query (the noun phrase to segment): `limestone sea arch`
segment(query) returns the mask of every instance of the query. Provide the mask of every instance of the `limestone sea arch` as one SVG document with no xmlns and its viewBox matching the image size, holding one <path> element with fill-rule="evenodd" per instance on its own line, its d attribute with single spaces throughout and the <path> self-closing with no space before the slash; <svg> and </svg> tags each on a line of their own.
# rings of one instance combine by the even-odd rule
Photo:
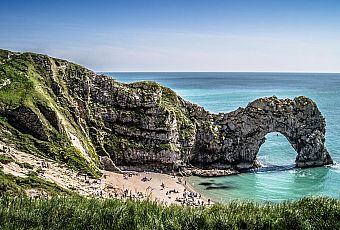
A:
<svg viewBox="0 0 340 230">
<path fill-rule="evenodd" d="M 203 154 L 198 154 L 193 158 L 193 162 L 205 162 L 215 167 L 223 167 L 223 165 L 234 165 L 239 168 L 250 167 L 256 165 L 256 159 L 260 146 L 264 143 L 266 134 L 273 132 L 278 132 L 284 135 L 297 153 L 295 164 L 298 167 L 318 166 L 332 163 L 332 160 L 325 146 L 325 120 L 317 106 L 312 100 L 304 96 L 300 96 L 293 99 L 279 99 L 274 96 L 267 98 L 261 98 L 249 103 L 246 108 L 240 108 L 235 111 L 228 113 L 219 115 L 215 117 L 221 142 L 220 155 L 211 150 L 207 142 L 198 143 L 198 153 L 205 153 Z"/>
</svg>

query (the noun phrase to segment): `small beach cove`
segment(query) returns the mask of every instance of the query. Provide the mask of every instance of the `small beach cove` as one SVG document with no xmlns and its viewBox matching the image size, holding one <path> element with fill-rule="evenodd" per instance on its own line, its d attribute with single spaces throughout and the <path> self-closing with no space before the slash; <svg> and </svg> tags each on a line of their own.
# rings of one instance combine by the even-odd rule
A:
<svg viewBox="0 0 340 230">
<path fill-rule="evenodd" d="M 172 204 L 195 207 L 199 206 L 212 204 L 209 199 L 203 196 L 195 190 L 187 181 L 186 177 L 150 172 L 138 172 L 128 171 L 121 173 L 101 170 L 102 176 L 99 178 L 94 178 L 90 176 L 68 168 L 67 166 L 48 159 L 42 159 L 39 157 L 17 150 L 11 146 L 5 146 L 0 141 L 0 149 L 6 149 L 6 151 L 1 151 L 0 156 L 10 160 L 0 163 L 3 173 L 19 177 L 25 178 L 34 172 L 39 178 L 55 183 L 57 185 L 70 191 L 75 191 L 81 195 L 86 197 L 103 198 L 115 198 L 125 200 L 149 200 L 167 206 Z M 48 194 L 38 189 L 27 189 L 26 194 L 30 197 L 46 197 Z M 26 164 L 29 168 L 20 167 Z"/>
</svg>

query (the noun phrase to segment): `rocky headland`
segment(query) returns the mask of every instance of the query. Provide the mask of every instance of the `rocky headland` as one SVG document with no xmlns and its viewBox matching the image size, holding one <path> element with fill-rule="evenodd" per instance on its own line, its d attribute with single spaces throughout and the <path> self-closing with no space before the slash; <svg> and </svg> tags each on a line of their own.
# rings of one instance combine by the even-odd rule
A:
<svg viewBox="0 0 340 230">
<path fill-rule="evenodd" d="M 297 152 L 296 167 L 307 167 L 331 164 L 332 160 L 325 146 L 325 120 L 315 103 L 307 97 L 301 96 L 293 99 L 261 98 L 249 103 L 247 107 L 238 109 L 229 113 L 212 114 L 201 107 L 183 99 L 170 89 L 155 82 L 146 81 L 127 84 L 120 83 L 108 76 L 98 74 L 79 65 L 63 60 L 35 53 L 18 53 L 0 49 L 0 138 L 3 143 L 24 152 L 66 163 L 72 167 L 99 177 L 101 168 L 113 171 L 122 171 L 126 170 L 164 172 L 177 171 L 185 174 L 206 175 L 224 175 L 237 173 L 239 169 L 258 167 L 256 156 L 265 139 L 265 135 L 271 132 L 281 132 Z"/>
</svg>

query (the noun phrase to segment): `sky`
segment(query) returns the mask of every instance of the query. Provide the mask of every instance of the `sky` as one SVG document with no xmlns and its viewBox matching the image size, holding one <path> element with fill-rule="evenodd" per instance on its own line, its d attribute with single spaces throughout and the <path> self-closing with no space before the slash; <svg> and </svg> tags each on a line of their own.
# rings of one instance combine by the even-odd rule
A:
<svg viewBox="0 0 340 230">
<path fill-rule="evenodd" d="M 221 71 L 232 72 L 236 71 L 253 72 L 340 72 L 340 0 L 215 0 L 122 0 L 100 1 L 32 0 L 28 1 L 2 0 L 0 4 L 0 48 L 16 51 L 28 51 L 42 53 L 76 62 L 96 71 Z"/>
</svg>

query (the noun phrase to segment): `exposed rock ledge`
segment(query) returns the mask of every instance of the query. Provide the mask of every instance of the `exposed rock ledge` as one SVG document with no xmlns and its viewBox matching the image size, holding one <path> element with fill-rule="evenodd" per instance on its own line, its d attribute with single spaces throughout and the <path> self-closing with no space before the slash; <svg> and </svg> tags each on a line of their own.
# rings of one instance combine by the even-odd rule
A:
<svg viewBox="0 0 340 230">
<path fill-rule="evenodd" d="M 228 169 L 224 170 L 214 169 L 207 170 L 201 169 L 194 169 L 189 171 L 187 175 L 199 176 L 204 177 L 214 177 L 225 176 L 234 175 L 239 173 L 237 170 L 233 169 Z"/>
<path fill-rule="evenodd" d="M 66 61 L 37 54 L 2 51 L 0 69 L 0 83 L 7 82 L 0 89 L 8 95 L 12 93 L 19 97 L 18 87 L 25 89 L 33 85 L 32 89 L 24 94 L 22 100 L 8 101 L 8 96 L 0 99 L 0 115 L 2 119 L 0 136 L 3 140 L 19 146 L 32 146 L 32 152 L 36 150 L 53 157 L 53 154 L 66 153 L 71 147 L 78 149 L 76 161 L 74 155 L 61 157 L 78 163 L 83 160 L 86 165 L 98 165 L 98 156 L 109 156 L 111 161 L 105 158 L 104 166 L 114 171 L 117 167 L 123 170 L 151 170 L 155 171 L 186 170 L 188 166 L 203 169 L 217 169 L 224 173 L 240 169 L 257 167 L 256 157 L 260 147 L 265 142 L 265 135 L 271 132 L 281 132 L 297 152 L 296 167 L 307 167 L 331 164 L 332 160 L 325 147 L 325 119 L 313 101 L 302 96 L 293 99 L 261 98 L 249 103 L 247 107 L 229 113 L 211 114 L 201 107 L 184 100 L 169 89 L 154 82 L 140 82 L 128 84 L 122 84 L 107 76 L 97 74 L 83 67 Z M 22 138 L 21 133 L 28 134 Z M 77 146 L 72 139 L 76 138 Z"/>
</svg>

